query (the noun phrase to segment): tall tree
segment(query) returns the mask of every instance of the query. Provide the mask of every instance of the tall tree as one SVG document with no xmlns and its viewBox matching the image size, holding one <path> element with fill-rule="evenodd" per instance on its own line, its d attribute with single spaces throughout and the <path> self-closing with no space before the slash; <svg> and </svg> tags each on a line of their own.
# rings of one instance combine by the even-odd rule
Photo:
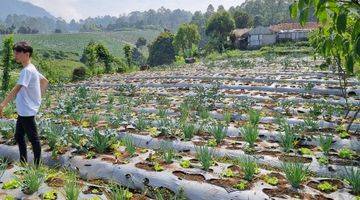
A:
<svg viewBox="0 0 360 200">
<path fill-rule="evenodd" d="M 155 66 L 174 63 L 175 59 L 175 49 L 173 43 L 174 36 L 172 33 L 166 31 L 162 33 L 157 37 L 157 38 L 149 47 L 149 53 L 148 62 L 150 66 Z"/>
<path fill-rule="evenodd" d="M 253 24 L 253 18 L 249 15 L 246 13 L 239 10 L 237 10 L 233 15 L 235 22 L 236 28 L 247 28 L 252 26 Z"/>
<path fill-rule="evenodd" d="M 235 27 L 235 23 L 233 19 L 229 13 L 225 11 L 221 12 L 218 12 L 211 17 L 208 21 L 206 27 L 206 34 L 210 36 L 214 42 L 217 50 L 220 52 L 223 52 L 225 44 L 230 33 Z"/>
<path fill-rule="evenodd" d="M 174 41 L 174 45 L 176 49 L 179 53 L 180 55 L 184 55 L 185 57 L 185 51 L 189 51 L 188 50 L 192 51 L 193 46 L 198 46 L 200 40 L 200 36 L 197 25 L 193 24 L 182 24 L 179 28 L 175 36 Z"/>
<path fill-rule="evenodd" d="M 14 62 L 13 61 L 13 52 L 12 48 L 14 44 L 14 40 L 13 35 L 11 35 L 9 36 L 4 38 L 3 41 L 3 51 L 2 64 L 3 68 L 2 87 L 2 91 L 6 92 L 7 91 L 9 90 L 10 72 L 13 67 Z"/>
</svg>

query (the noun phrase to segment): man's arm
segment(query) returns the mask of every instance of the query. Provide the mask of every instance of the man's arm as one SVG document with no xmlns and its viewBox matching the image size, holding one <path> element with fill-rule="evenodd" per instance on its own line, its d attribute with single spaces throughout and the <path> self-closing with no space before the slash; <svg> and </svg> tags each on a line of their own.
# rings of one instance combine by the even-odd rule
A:
<svg viewBox="0 0 360 200">
<path fill-rule="evenodd" d="M 20 90 L 22 86 L 23 85 L 16 84 L 7 96 L 0 105 L 0 116 L 2 116 L 2 112 L 3 110 L 8 104 L 10 102 L 13 100 Z"/>
<path fill-rule="evenodd" d="M 44 93 L 45 94 L 46 89 L 47 89 L 49 82 L 45 77 L 42 77 L 40 80 L 40 85 L 41 93 L 42 97 Z"/>
</svg>

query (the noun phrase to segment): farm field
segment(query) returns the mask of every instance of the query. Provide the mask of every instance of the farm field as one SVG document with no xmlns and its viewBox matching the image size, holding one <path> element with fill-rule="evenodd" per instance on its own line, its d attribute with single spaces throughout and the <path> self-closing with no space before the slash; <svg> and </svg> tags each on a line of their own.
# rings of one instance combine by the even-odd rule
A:
<svg viewBox="0 0 360 200">
<path fill-rule="evenodd" d="M 42 51 L 51 50 L 60 50 L 64 52 L 72 52 L 81 55 L 85 46 L 91 41 L 99 41 L 109 48 L 110 52 L 115 55 L 119 56 L 123 54 L 123 46 L 126 44 L 130 44 L 134 45 L 136 41 L 139 37 L 143 37 L 150 41 L 154 40 L 161 31 L 155 30 L 147 29 L 145 30 L 138 29 L 134 30 L 113 32 L 106 32 L 84 33 L 72 33 L 50 34 L 36 34 L 32 35 L 16 34 L 13 39 L 16 41 L 26 40 L 31 42 L 35 49 L 41 49 Z M 4 36 L 0 36 L 0 41 L 1 39 Z"/>
<path fill-rule="evenodd" d="M 116 195 L 122 199 L 212 199 L 358 199 L 360 194 L 360 139 L 359 135 L 360 83 L 356 78 L 349 78 L 346 92 L 339 87 L 338 74 L 313 67 L 324 62 L 305 55 L 293 57 L 277 56 L 270 60 L 263 57 L 205 60 L 192 64 L 154 69 L 126 74 L 107 75 L 51 88 L 43 103 L 38 119 L 40 133 L 42 137 L 43 151 L 44 169 L 32 169 L 14 162 L 18 154 L 13 138 L 15 110 L 9 109 L 4 112 L 6 118 L 1 119 L 0 156 L 8 160 L 0 165 L 0 198 L 15 198 L 43 199 L 51 190 L 57 197 L 48 199 L 65 199 L 71 188 L 77 188 L 82 199 L 110 199 Z M 26 184 L 26 170 L 41 174 L 39 189 L 30 195 Z M 69 169 L 76 169 L 77 175 L 69 173 Z M 71 187 L 70 180 L 78 184 Z M 55 174 L 52 170 L 61 168 Z"/>
</svg>

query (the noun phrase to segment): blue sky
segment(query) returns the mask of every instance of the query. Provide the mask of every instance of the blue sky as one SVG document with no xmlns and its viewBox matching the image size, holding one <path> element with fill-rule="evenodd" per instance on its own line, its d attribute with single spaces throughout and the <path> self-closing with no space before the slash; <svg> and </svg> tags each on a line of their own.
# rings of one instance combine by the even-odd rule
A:
<svg viewBox="0 0 360 200">
<path fill-rule="evenodd" d="M 126 14 L 130 12 L 135 10 L 142 11 L 150 9 L 157 9 L 163 6 L 172 10 L 178 8 L 187 10 L 191 11 L 202 10 L 202 11 L 206 10 L 207 6 L 211 3 L 216 9 L 219 5 L 223 5 L 226 9 L 233 5 L 239 5 L 246 0 L 23 0 L 44 8 L 52 14 L 57 17 L 61 17 L 67 21 L 68 21 L 74 18 L 76 20 L 89 17 L 108 15 L 117 16 L 121 14 Z"/>
</svg>

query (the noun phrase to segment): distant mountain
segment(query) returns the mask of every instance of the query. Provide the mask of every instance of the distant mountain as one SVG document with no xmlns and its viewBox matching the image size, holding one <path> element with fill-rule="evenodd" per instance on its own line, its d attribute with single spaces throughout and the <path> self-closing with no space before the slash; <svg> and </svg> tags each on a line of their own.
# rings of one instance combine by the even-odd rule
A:
<svg viewBox="0 0 360 200">
<path fill-rule="evenodd" d="M 56 18 L 44 9 L 27 2 L 25 2 L 18 0 L 0 0 L 0 20 L 3 20 L 10 14 L 25 15 L 35 17 L 47 17 L 52 19 Z"/>
</svg>

